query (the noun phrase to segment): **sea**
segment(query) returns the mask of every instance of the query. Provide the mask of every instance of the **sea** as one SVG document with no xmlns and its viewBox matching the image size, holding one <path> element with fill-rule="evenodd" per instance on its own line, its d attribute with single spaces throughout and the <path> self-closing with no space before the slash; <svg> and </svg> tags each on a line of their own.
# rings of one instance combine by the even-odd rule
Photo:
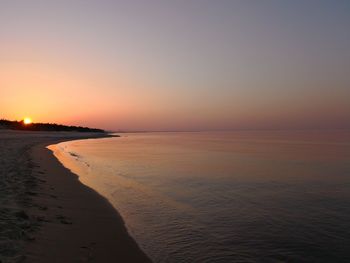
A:
<svg viewBox="0 0 350 263">
<path fill-rule="evenodd" d="M 109 200 L 122 217 L 131 236 L 154 262 L 335 262 L 350 262 L 350 131 L 237 131 L 233 132 L 173 132 L 121 133 L 119 137 L 70 141 L 48 146 L 63 165 L 79 176 L 79 180 Z"/>
</svg>

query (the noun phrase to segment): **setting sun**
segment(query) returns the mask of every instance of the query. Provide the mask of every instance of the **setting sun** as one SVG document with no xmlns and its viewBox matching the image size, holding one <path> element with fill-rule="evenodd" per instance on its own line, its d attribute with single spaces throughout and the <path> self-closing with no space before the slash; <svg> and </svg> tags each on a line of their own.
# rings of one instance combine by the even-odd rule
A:
<svg viewBox="0 0 350 263">
<path fill-rule="evenodd" d="M 30 118 L 24 118 L 23 122 L 26 126 L 27 125 L 32 123 L 32 119 Z"/>
</svg>

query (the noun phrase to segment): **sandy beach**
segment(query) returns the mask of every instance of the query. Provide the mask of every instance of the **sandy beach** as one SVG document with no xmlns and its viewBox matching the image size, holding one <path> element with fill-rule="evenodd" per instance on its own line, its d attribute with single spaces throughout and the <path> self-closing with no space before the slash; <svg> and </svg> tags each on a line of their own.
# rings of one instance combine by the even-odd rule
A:
<svg viewBox="0 0 350 263">
<path fill-rule="evenodd" d="M 114 208 L 102 197 L 94 191 L 80 183 L 76 175 L 63 167 L 45 146 L 67 140 L 98 137 L 102 135 L 84 133 L 26 132 L 0 130 L 0 243 L 0 262 L 151 262 L 129 235 L 122 219 Z"/>
</svg>

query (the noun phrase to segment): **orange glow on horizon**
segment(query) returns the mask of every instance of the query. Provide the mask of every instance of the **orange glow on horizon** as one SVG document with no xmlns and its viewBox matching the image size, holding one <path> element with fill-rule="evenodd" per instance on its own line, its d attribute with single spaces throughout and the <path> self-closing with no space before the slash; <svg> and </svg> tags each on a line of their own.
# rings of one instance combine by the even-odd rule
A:
<svg viewBox="0 0 350 263">
<path fill-rule="evenodd" d="M 23 123 L 26 125 L 28 125 L 32 123 L 32 119 L 27 117 L 23 119 Z"/>
</svg>

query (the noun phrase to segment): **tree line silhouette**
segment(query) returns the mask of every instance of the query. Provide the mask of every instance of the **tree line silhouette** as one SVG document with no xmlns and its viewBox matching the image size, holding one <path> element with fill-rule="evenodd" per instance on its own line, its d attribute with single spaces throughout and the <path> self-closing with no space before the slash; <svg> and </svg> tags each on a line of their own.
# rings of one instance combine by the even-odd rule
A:
<svg viewBox="0 0 350 263">
<path fill-rule="evenodd" d="M 105 132 L 104 130 L 100 129 L 92 128 L 77 126 L 69 126 L 52 123 L 36 123 L 24 124 L 24 121 L 13 121 L 2 119 L 0 119 L 0 129 L 22 130 L 29 131 L 57 131 L 78 132 L 97 132 L 101 133 Z"/>
</svg>

